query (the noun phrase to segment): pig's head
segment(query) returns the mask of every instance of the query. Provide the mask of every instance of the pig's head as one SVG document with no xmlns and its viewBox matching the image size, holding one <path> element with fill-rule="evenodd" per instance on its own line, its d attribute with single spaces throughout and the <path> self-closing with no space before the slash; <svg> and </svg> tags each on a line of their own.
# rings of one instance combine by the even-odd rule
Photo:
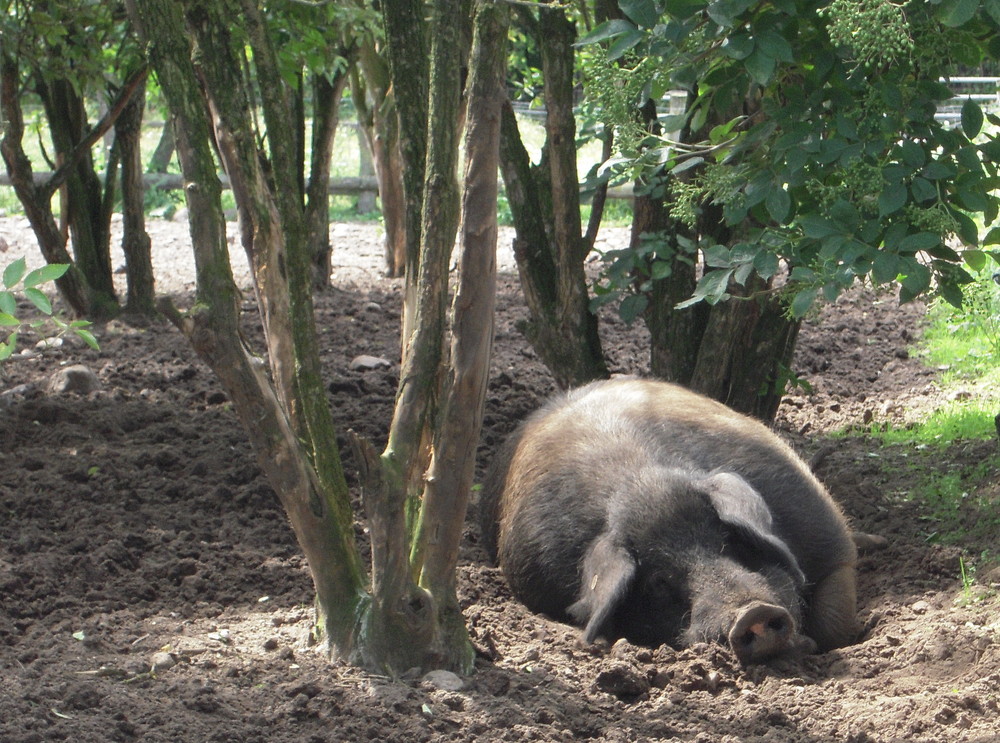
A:
<svg viewBox="0 0 1000 743">
<path fill-rule="evenodd" d="M 580 595 L 567 612 L 584 626 L 583 640 L 590 643 L 599 635 L 623 636 L 639 644 L 689 645 L 701 641 L 719 641 L 729 645 L 743 664 L 758 663 L 775 656 L 811 650 L 815 645 L 799 632 L 804 577 L 789 547 L 774 533 L 772 515 L 760 495 L 740 477 L 729 472 L 700 477 L 665 470 L 642 476 L 626 486 L 632 489 L 627 498 L 611 499 L 606 530 L 590 544 L 583 561 Z M 643 494 L 636 496 L 638 484 Z"/>
</svg>

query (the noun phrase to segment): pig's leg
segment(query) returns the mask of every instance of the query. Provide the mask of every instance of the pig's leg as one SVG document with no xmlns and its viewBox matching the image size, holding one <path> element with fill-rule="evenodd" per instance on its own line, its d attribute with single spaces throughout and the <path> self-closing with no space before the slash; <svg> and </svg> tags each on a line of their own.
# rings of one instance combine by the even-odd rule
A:
<svg viewBox="0 0 1000 743">
<path fill-rule="evenodd" d="M 856 615 L 856 596 L 855 569 L 853 565 L 842 565 L 815 586 L 804 628 L 805 634 L 815 640 L 820 651 L 846 646 L 854 642 L 859 632 L 859 627 Z"/>
</svg>

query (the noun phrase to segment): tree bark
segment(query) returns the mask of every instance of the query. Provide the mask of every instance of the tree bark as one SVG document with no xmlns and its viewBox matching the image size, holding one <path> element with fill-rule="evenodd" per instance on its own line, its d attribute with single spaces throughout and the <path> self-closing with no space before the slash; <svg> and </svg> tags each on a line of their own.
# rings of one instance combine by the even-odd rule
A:
<svg viewBox="0 0 1000 743">
<path fill-rule="evenodd" d="M 465 140 L 466 161 L 459 280 L 452 312 L 451 370 L 445 387 L 440 426 L 435 431 L 433 455 L 426 484 L 414 565 L 420 572 L 419 584 L 437 598 L 439 621 L 448 647 L 468 646 L 457 600 L 455 580 L 459 548 L 474 472 L 476 448 L 481 429 L 494 333 L 496 266 L 498 167 L 500 112 L 505 98 L 504 79 L 508 11 L 504 3 L 488 0 L 479 5 L 470 68 L 468 118 Z"/>
<path fill-rule="evenodd" d="M 115 123 L 115 140 L 121 154 L 121 180 L 123 223 L 122 247 L 126 261 L 127 295 L 125 311 L 129 313 L 150 316 L 155 314 L 155 294 L 150 239 L 145 227 L 144 208 L 143 166 L 140 148 L 141 127 L 145 105 L 145 85 L 132 98 Z"/>
<path fill-rule="evenodd" d="M 390 277 L 403 277 L 406 267 L 407 236 L 406 227 L 406 205 L 403 182 L 403 165 L 399 139 L 399 117 L 396 110 L 395 95 L 392 88 L 386 50 L 378 51 L 374 39 L 369 38 L 362 43 L 359 53 L 360 75 L 355 69 L 352 79 L 352 94 L 358 113 L 359 122 L 373 161 L 379 193 L 385 238 L 386 275 Z"/>
<path fill-rule="evenodd" d="M 514 251 L 530 318 L 519 326 L 560 387 L 565 388 L 608 376 L 598 333 L 596 316 L 590 311 L 584 260 L 592 245 L 587 238 L 596 238 L 596 228 L 582 237 L 579 209 L 579 183 L 576 168 L 575 121 L 573 115 L 573 70 L 575 30 L 561 8 L 541 7 L 536 32 L 542 55 L 546 108 L 546 138 L 541 165 L 533 167 L 522 143 L 510 104 L 504 107 L 501 129 L 501 168 L 516 231 Z"/>
<path fill-rule="evenodd" d="M 405 278 L 401 337 L 404 351 L 415 329 L 418 287 L 423 204 L 424 173 L 427 156 L 427 143 L 429 59 L 428 38 L 422 0 L 387 0 L 383 4 L 383 18 L 391 84 L 398 121 L 399 148 L 401 157 L 404 204 L 404 221 L 406 253 L 404 274 Z"/>
<path fill-rule="evenodd" d="M 128 0 L 128 10 L 149 43 L 149 52 L 176 123 L 177 149 L 185 179 L 198 281 L 196 308 L 187 315 L 169 313 L 191 341 L 193 347 L 220 378 L 250 436 L 259 461 L 282 502 L 307 559 L 317 595 L 317 631 L 331 651 L 350 658 L 359 654 L 359 619 L 368 603 L 359 559 L 353 540 L 352 516 L 315 353 L 315 336 L 311 315 L 308 257 L 304 248 L 300 202 L 299 230 L 282 222 L 282 213 L 262 172 L 251 127 L 231 124 L 247 122 L 247 97 L 238 76 L 239 65 L 226 31 L 233 17 L 249 16 L 251 45 L 262 43 L 256 6 L 249 2 L 239 8 L 223 3 L 182 5 L 169 0 Z M 239 293 L 232 279 L 220 198 L 220 187 L 210 142 L 217 140 L 240 206 L 244 244 L 250 254 L 265 327 L 274 386 L 249 351 L 239 332 Z M 294 175 L 289 166 L 295 157 L 287 150 L 275 157 L 275 187 L 281 190 Z M 263 101 L 275 131 L 280 131 L 280 96 Z M 266 48 L 254 47 L 258 65 L 274 64 Z M 212 103 L 217 129 L 213 132 L 205 106 L 206 97 Z M 274 84 L 275 74 L 261 77 L 262 89 Z M 313 332 L 313 344 L 300 345 L 302 333 Z M 298 202 L 293 186 L 282 207 Z M 191 49 L 191 37 L 211 55 Z"/>
<path fill-rule="evenodd" d="M 332 251 L 329 234 L 330 223 L 328 190 L 325 185 L 329 182 L 333 147 L 339 121 L 339 107 L 341 98 L 348 79 L 346 72 L 340 70 L 335 73 L 332 82 L 322 75 L 312 75 L 313 91 L 313 124 L 309 183 L 306 189 L 305 209 L 308 249 L 311 260 L 313 288 L 329 288 L 330 283 Z"/>
<path fill-rule="evenodd" d="M 104 319 L 116 315 L 119 307 L 114 285 L 110 255 L 110 214 L 106 215 L 103 185 L 94 168 L 90 147 L 83 151 L 77 149 L 85 136 L 87 128 L 84 102 L 69 80 L 56 80 L 49 83 L 39 83 L 36 89 L 42 100 L 56 151 L 65 164 L 67 171 L 65 182 L 67 193 L 65 218 L 69 226 L 75 263 L 86 278 L 90 294 L 90 314 L 97 319 Z M 79 153 L 75 159 L 69 156 L 75 151 Z"/>
<path fill-rule="evenodd" d="M 175 149 L 175 139 L 173 125 L 168 114 L 162 128 L 160 137 L 148 164 L 146 172 L 151 173 L 167 173 L 170 162 L 173 157 Z"/>
<path fill-rule="evenodd" d="M 73 314 L 79 317 L 89 316 L 91 307 L 87 280 L 74 263 L 66 248 L 66 242 L 49 206 L 52 192 L 46 193 L 46 187 L 35 185 L 31 164 L 22 146 L 24 127 L 19 95 L 20 85 L 17 65 L 13 57 L 3 54 L 0 58 L 0 105 L 5 123 L 0 149 L 15 191 L 35 234 L 43 256 L 48 263 L 68 264 L 70 268 L 55 284 Z"/>
</svg>

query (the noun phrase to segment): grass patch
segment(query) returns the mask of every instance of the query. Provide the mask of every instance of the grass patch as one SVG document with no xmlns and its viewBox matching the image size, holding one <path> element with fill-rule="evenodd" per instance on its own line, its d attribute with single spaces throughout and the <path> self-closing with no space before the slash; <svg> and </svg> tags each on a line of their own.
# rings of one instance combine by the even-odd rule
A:
<svg viewBox="0 0 1000 743">
<path fill-rule="evenodd" d="M 974 284 L 968 285 L 965 306 L 957 309 L 939 300 L 929 307 L 926 329 L 913 353 L 939 372 L 937 380 L 948 400 L 913 423 L 899 426 L 883 423 L 841 435 L 862 435 L 876 439 L 884 448 L 871 454 L 884 462 L 883 469 L 888 480 L 899 484 L 898 498 L 921 505 L 919 529 L 927 541 L 963 546 L 971 555 L 962 565 L 963 592 L 969 596 L 976 566 L 997 562 L 995 547 L 1000 529 L 1000 449 L 997 445 L 997 419 L 1000 409 L 1000 287 L 994 280 L 991 269 L 979 273 Z"/>
</svg>

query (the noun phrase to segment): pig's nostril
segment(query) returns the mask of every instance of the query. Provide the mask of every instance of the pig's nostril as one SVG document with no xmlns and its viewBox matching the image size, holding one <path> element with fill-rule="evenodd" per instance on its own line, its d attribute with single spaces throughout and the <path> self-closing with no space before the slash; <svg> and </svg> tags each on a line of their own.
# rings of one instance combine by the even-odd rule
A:
<svg viewBox="0 0 1000 743">
<path fill-rule="evenodd" d="M 787 627 L 787 621 L 782 617 L 775 617 L 767 622 L 767 625 L 770 630 L 776 633 L 782 633 L 786 631 Z"/>
</svg>

